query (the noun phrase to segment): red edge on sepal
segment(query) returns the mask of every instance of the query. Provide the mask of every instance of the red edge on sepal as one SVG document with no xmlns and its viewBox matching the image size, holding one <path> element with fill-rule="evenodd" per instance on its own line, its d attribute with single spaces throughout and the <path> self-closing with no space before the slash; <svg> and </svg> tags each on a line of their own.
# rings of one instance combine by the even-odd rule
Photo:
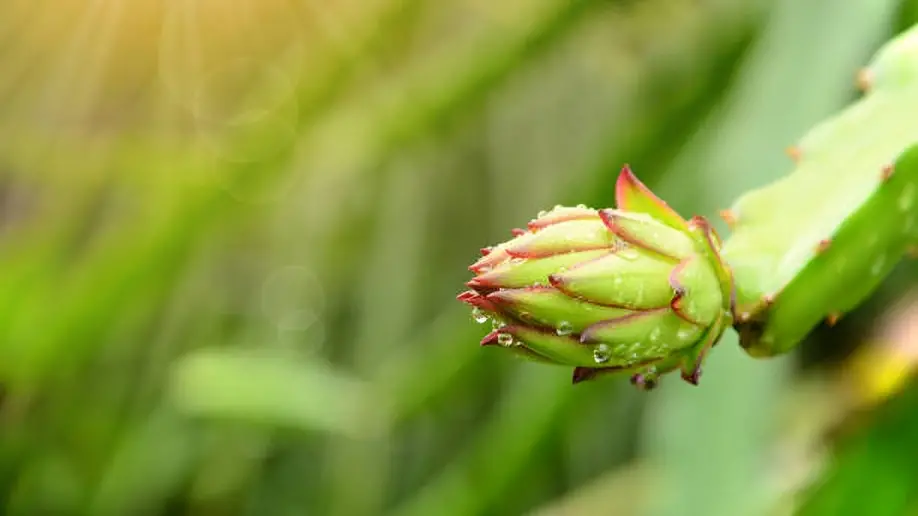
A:
<svg viewBox="0 0 918 516">
<path fill-rule="evenodd" d="M 457 296 L 457 300 L 458 300 L 472 306 L 488 312 L 492 312 L 496 313 L 500 311 L 498 306 L 479 292 L 471 291 L 465 291 Z"/>
<path fill-rule="evenodd" d="M 506 289 L 501 289 L 490 293 L 486 295 L 486 300 L 496 307 L 511 307 L 517 304 L 516 294 L 520 292 L 532 293 L 553 292 L 557 290 L 548 286 L 530 286 L 528 287 Z"/>
<path fill-rule="evenodd" d="M 587 220 L 597 216 L 596 210 L 585 208 L 573 208 L 561 213 L 549 213 L 543 216 L 529 222 L 527 226 L 531 232 L 535 232 L 546 227 L 564 222 L 579 220 Z"/>
<path fill-rule="evenodd" d="M 611 326 L 615 326 L 627 323 L 634 319 L 646 317 L 671 309 L 668 305 L 664 307 L 651 309 L 634 312 L 617 318 L 605 320 L 591 325 L 585 328 L 580 335 L 580 342 L 586 344 L 591 344 L 600 342 L 594 339 L 595 332 L 601 329 Z"/>
<path fill-rule="evenodd" d="M 684 286 L 679 280 L 679 276 L 689 263 L 698 258 L 692 257 L 682 261 L 671 271 L 668 282 L 675 293 L 670 303 L 670 307 L 677 316 L 689 323 L 703 328 L 702 324 L 692 319 L 684 312 L 682 303 L 686 294 L 686 290 Z"/>
<path fill-rule="evenodd" d="M 480 344 L 482 346 L 498 345 L 498 337 L 501 332 L 500 330 L 493 330 L 481 339 Z"/>
<path fill-rule="evenodd" d="M 664 201 L 657 196 L 635 176 L 629 165 L 625 163 L 616 182 L 616 190 L 615 195 L 617 208 L 627 211 L 646 213 L 666 224 L 677 229 L 684 229 L 686 224 L 684 219 Z"/>
</svg>

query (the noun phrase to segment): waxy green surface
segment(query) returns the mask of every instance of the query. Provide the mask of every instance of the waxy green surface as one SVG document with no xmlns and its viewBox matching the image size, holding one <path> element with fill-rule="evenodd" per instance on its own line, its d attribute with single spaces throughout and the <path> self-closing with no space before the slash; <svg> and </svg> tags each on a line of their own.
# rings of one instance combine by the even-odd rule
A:
<svg viewBox="0 0 918 516">
<path fill-rule="evenodd" d="M 744 348 L 754 356 L 776 355 L 790 350 L 824 319 L 833 320 L 854 308 L 872 293 L 918 237 L 918 47 L 918 25 L 883 46 L 859 77 L 867 91 L 862 98 L 835 116 L 817 125 L 791 151 L 797 161 L 793 172 L 771 184 L 741 196 L 729 212 L 735 222 L 733 233 L 725 242 L 722 255 L 733 270 L 736 286 L 736 324 Z"/>
</svg>

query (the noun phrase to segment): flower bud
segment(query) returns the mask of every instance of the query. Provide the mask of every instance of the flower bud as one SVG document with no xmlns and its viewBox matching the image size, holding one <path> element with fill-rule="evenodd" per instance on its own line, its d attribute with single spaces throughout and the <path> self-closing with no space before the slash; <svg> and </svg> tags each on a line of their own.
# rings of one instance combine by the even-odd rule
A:
<svg viewBox="0 0 918 516">
<path fill-rule="evenodd" d="M 573 367 L 575 384 L 606 372 L 628 372 L 637 386 L 652 389 L 661 374 L 680 368 L 684 380 L 697 385 L 704 356 L 732 322 L 733 277 L 719 256 L 721 242 L 708 222 L 699 216 L 686 221 L 642 184 L 626 165 L 616 183 L 616 210 L 558 206 L 530 221 L 525 230 L 514 230 L 514 238 L 482 251 L 483 256 L 469 268 L 475 274 L 458 299 L 474 307 L 474 317 L 480 322 L 491 320 L 495 329 L 483 338 L 481 345 L 497 345 L 534 360 Z"/>
</svg>

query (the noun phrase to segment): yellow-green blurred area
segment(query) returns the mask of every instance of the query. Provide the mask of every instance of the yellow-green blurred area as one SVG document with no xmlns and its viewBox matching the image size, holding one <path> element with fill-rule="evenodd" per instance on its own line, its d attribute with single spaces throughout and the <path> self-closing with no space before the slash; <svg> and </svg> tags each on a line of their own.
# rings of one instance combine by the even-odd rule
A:
<svg viewBox="0 0 918 516">
<path fill-rule="evenodd" d="M 477 343 L 486 332 L 457 300 L 479 248 L 504 240 L 539 211 L 557 204 L 613 205 L 613 180 L 624 163 L 682 214 L 714 216 L 741 193 L 788 173 L 792 164 L 783 151 L 814 124 L 858 97 L 854 77 L 884 41 L 918 20 L 918 2 L 893 0 L 136 0 L 2 0 L 0 8 L 0 496 L 2 514 L 122 516 L 465 515 L 918 515 L 918 392 L 909 380 L 918 344 L 917 264 L 904 261 L 867 304 L 832 327 L 819 327 L 797 353 L 766 361 L 745 356 L 730 331 L 708 360 L 699 388 L 668 377 L 653 393 L 637 393 L 622 376 L 571 385 L 570 370 L 515 359 Z"/>
</svg>

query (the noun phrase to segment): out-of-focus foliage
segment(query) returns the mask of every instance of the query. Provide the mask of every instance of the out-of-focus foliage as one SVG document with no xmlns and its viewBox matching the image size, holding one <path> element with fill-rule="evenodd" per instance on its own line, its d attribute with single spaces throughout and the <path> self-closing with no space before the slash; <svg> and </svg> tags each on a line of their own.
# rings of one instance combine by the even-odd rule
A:
<svg viewBox="0 0 918 516">
<path fill-rule="evenodd" d="M 758 362 L 742 354 L 731 334 L 711 354 L 700 388 L 665 381 L 657 392 L 640 395 L 618 377 L 571 387 L 568 370 L 518 361 L 476 346 L 483 331 L 456 300 L 476 250 L 555 203 L 612 206 L 613 179 L 624 162 L 683 215 L 712 215 L 748 188 L 764 184 L 788 171 L 782 151 L 814 123 L 854 99 L 854 73 L 884 40 L 915 21 L 915 1 L 679 0 L 371 0 L 332 2 L 280 0 L 0 1 L 0 497 L 5 515 L 169 515 L 578 514 L 774 514 L 797 489 L 818 484 L 806 514 L 844 514 L 845 471 L 861 472 L 859 491 L 909 501 L 918 489 L 898 476 L 862 473 L 888 465 L 883 446 L 913 442 L 908 424 L 831 404 L 839 385 L 868 388 L 848 375 L 826 375 L 849 348 L 868 346 L 877 316 L 914 284 L 915 266 L 902 263 L 881 293 L 834 328 L 815 331 L 802 354 Z M 799 437 L 796 424 L 821 437 L 825 420 L 859 421 L 860 437 L 836 441 Z M 821 485 L 822 464 L 800 443 L 826 443 L 837 463 Z M 918 413 L 913 395 L 886 398 L 897 414 Z M 801 385 L 816 386 L 799 410 Z"/>
</svg>

